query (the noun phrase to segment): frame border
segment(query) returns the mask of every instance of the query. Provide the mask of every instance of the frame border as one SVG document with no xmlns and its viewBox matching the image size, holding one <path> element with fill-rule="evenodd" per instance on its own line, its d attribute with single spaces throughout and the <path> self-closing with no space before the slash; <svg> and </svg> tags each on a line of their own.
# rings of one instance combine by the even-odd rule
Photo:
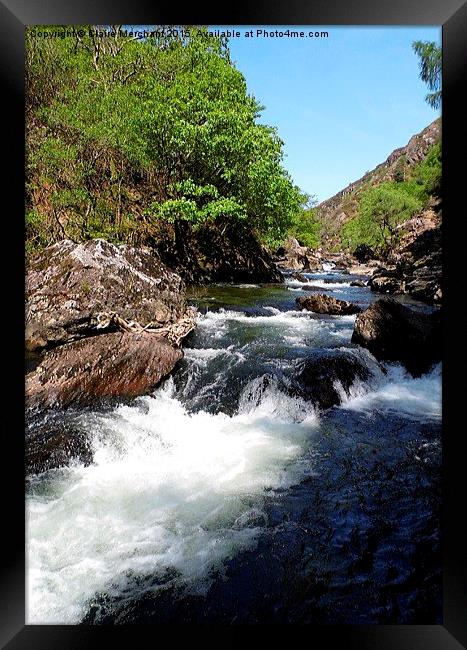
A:
<svg viewBox="0 0 467 650">
<path fill-rule="evenodd" d="M 8 332 L 7 347 L 12 350 L 18 347 L 19 358 L 23 358 L 24 304 L 24 230 L 22 213 L 24 206 L 24 146 L 18 146 L 24 137 L 24 27 L 31 24 L 86 24 L 115 23 L 138 24 L 243 24 L 300 25 L 438 25 L 443 27 L 443 206 L 445 214 L 443 228 L 443 291 L 445 298 L 443 309 L 443 504 L 442 527 L 444 575 L 443 625 L 313 626 L 308 640 L 314 648 L 335 644 L 353 650 L 413 650 L 417 649 L 456 650 L 467 648 L 467 566 L 464 538 L 461 533 L 463 511 L 459 512 L 459 497 L 465 489 L 462 444 L 465 433 L 456 429 L 456 414 L 462 423 L 464 392 L 460 383 L 455 381 L 456 371 L 465 371 L 456 337 L 450 335 L 460 324 L 454 322 L 456 295 L 460 295 L 460 263 L 465 255 L 460 229 L 467 220 L 456 214 L 462 204 L 462 189 L 465 184 L 465 105 L 460 100 L 460 90 L 467 80 L 467 4 L 460 0 L 387 0 L 316 0 L 306 6 L 295 0 L 280 4 L 222 8 L 213 6 L 210 12 L 191 7 L 181 15 L 174 5 L 152 5 L 146 0 L 133 0 L 130 6 L 122 0 L 84 0 L 78 5 L 57 0 L 38 5 L 32 0 L 0 0 L 0 69 L 7 109 L 4 156 L 8 160 L 5 198 L 10 201 L 8 228 L 4 235 L 11 256 L 8 265 L 7 304 L 15 325 Z M 8 446 L 5 455 L 8 477 L 4 520 L 9 526 L 2 539 L 5 545 L 2 579 L 1 644 L 11 650 L 43 647 L 48 649 L 95 647 L 115 641 L 133 644 L 140 631 L 145 630 L 153 644 L 161 641 L 161 626 L 147 627 L 128 626 L 108 627 L 24 625 L 25 587 L 24 522 L 24 372 L 17 360 L 4 368 L 12 395 L 6 409 L 9 421 L 4 439 Z M 167 629 L 169 643 L 198 640 L 204 644 L 231 646 L 247 639 L 252 643 L 290 644 L 297 633 L 310 632 L 310 626 L 287 626 L 235 628 L 176 626 Z"/>
</svg>

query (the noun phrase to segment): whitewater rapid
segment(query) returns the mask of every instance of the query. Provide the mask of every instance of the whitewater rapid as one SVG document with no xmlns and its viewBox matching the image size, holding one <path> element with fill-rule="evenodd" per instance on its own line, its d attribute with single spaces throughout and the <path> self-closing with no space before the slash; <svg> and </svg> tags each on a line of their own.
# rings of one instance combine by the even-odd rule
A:
<svg viewBox="0 0 467 650">
<path fill-rule="evenodd" d="M 173 383 L 170 379 L 154 396 L 139 398 L 133 406 L 119 406 L 111 414 L 83 416 L 82 424 L 92 432 L 93 462 L 90 466 L 77 465 L 52 471 L 46 480 L 38 478 L 28 502 L 28 623 L 74 623 L 85 613 L 87 599 L 100 590 L 115 592 L 124 589 L 125 582 L 139 573 L 164 571 L 166 567 L 174 568 L 185 581 L 191 581 L 199 589 L 206 586 L 203 580 L 228 557 L 252 544 L 264 523 L 260 499 L 265 490 L 286 486 L 299 479 L 301 468 L 293 463 L 301 454 L 317 423 L 312 407 L 272 390 L 263 394 L 259 404 L 251 407 L 248 399 L 243 399 L 237 416 L 212 415 L 203 411 L 190 415 L 175 397 Z"/>
</svg>

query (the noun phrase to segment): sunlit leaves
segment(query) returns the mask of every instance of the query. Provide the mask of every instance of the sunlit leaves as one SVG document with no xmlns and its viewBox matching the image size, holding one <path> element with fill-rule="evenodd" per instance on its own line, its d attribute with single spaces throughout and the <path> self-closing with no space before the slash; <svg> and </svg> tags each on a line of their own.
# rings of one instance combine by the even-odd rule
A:
<svg viewBox="0 0 467 650">
<path fill-rule="evenodd" d="M 431 92 L 425 97 L 428 104 L 437 110 L 441 105 L 441 83 L 442 55 L 441 48 L 433 42 L 423 41 L 417 41 L 412 44 L 413 49 L 419 58 L 420 77 L 427 85 Z"/>
<path fill-rule="evenodd" d="M 149 218 L 174 223 L 179 220 L 198 225 L 218 219 L 246 220 L 263 240 L 276 244 L 284 237 L 304 199 L 281 165 L 283 144 L 274 128 L 256 123 L 263 107 L 248 93 L 244 77 L 232 64 L 225 39 L 209 36 L 205 28 L 192 29 L 190 37 L 181 29 L 179 38 L 138 40 L 123 38 L 117 30 L 104 39 L 91 35 L 87 26 L 83 26 L 84 34 L 78 38 L 53 39 L 46 43 L 28 37 L 28 75 L 35 113 L 45 128 L 40 145 L 32 144 L 29 157 L 32 174 L 46 173 L 58 196 L 69 196 L 65 192 L 81 191 L 90 200 L 74 201 L 69 217 L 76 220 L 82 212 L 80 230 L 89 236 L 92 223 L 110 219 L 109 228 L 122 229 L 125 198 L 136 174 L 145 179 L 144 212 Z M 92 232 L 107 228 L 92 226 Z"/>
</svg>

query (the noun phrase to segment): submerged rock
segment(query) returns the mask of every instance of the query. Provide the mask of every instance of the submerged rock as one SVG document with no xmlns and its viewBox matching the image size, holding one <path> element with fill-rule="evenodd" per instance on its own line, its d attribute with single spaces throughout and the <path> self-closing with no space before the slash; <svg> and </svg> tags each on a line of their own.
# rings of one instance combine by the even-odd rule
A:
<svg viewBox="0 0 467 650">
<path fill-rule="evenodd" d="M 186 309 L 184 284 L 180 276 L 169 269 L 147 249 L 138 249 L 125 245 L 117 246 L 100 239 L 78 244 L 66 239 L 48 247 L 33 257 L 28 266 L 26 282 L 26 349 L 33 350 L 55 346 L 100 332 L 96 328 L 99 322 L 98 315 L 103 312 L 114 312 L 124 319 L 138 321 L 143 327 L 153 322 L 154 326 L 168 325 L 182 316 Z"/>
<path fill-rule="evenodd" d="M 167 340 L 154 334 L 125 332 L 105 334 L 69 343 L 48 352 L 35 370 L 26 376 L 26 406 L 45 408 L 55 406 L 66 406 L 72 403 L 87 403 L 97 398 L 114 397 L 134 397 L 151 391 L 163 378 L 169 374 L 183 355 L 181 350 L 170 345 Z"/>
<path fill-rule="evenodd" d="M 294 272 L 290 274 L 290 277 L 304 283 L 308 282 L 308 279 L 302 273 L 296 272 Z"/>
<path fill-rule="evenodd" d="M 297 304 L 302 308 L 312 311 L 316 313 L 334 315 L 352 315 L 360 312 L 361 308 L 350 302 L 338 299 L 322 294 L 315 294 L 315 295 L 299 297 L 296 300 Z"/>
<path fill-rule="evenodd" d="M 359 315 L 356 320 L 351 341 L 366 348 L 379 360 L 397 361 L 403 363 L 412 375 L 417 376 L 429 370 L 432 365 L 441 360 L 441 320 L 439 311 L 429 314 L 417 312 L 403 305 L 391 298 L 384 298 L 377 301 Z"/>
<path fill-rule="evenodd" d="M 357 381 L 367 381 L 374 376 L 379 367 L 373 359 L 373 364 L 364 360 L 351 351 L 346 352 L 331 350 L 330 351 L 313 355 L 300 363 L 293 381 L 292 394 L 313 402 L 319 408 L 326 409 L 341 403 L 342 398 L 349 395 L 352 385 Z"/>
</svg>

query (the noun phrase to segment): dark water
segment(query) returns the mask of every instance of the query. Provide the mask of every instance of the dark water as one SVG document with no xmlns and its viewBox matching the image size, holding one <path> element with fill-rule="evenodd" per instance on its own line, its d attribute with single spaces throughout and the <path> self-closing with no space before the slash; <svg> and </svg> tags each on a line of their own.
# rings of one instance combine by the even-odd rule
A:
<svg viewBox="0 0 467 650">
<path fill-rule="evenodd" d="M 185 357 L 172 377 L 151 396 L 103 409 L 48 414 L 49 420 L 31 423 L 30 444 L 52 430 L 56 419 L 85 450 L 62 466 L 31 477 L 28 483 L 28 622 L 141 623 L 183 622 L 262 623 L 439 623 L 441 614 L 441 568 L 439 530 L 441 442 L 441 379 L 439 367 L 415 380 L 396 364 L 381 368 L 367 352 L 349 344 L 355 318 L 321 316 L 297 310 L 294 300 L 310 287 L 291 281 L 277 286 L 239 285 L 192 289 L 190 299 L 200 309 L 199 326 L 186 342 Z M 300 361 L 310 355 L 340 354 L 344 350 L 354 355 L 372 371 L 368 381 L 355 381 L 339 406 L 323 412 L 288 391 Z M 366 307 L 376 297 L 365 287 L 349 287 L 352 277 L 331 271 L 307 276 L 311 284 L 332 295 Z M 429 309 L 411 301 L 416 309 Z"/>
</svg>

